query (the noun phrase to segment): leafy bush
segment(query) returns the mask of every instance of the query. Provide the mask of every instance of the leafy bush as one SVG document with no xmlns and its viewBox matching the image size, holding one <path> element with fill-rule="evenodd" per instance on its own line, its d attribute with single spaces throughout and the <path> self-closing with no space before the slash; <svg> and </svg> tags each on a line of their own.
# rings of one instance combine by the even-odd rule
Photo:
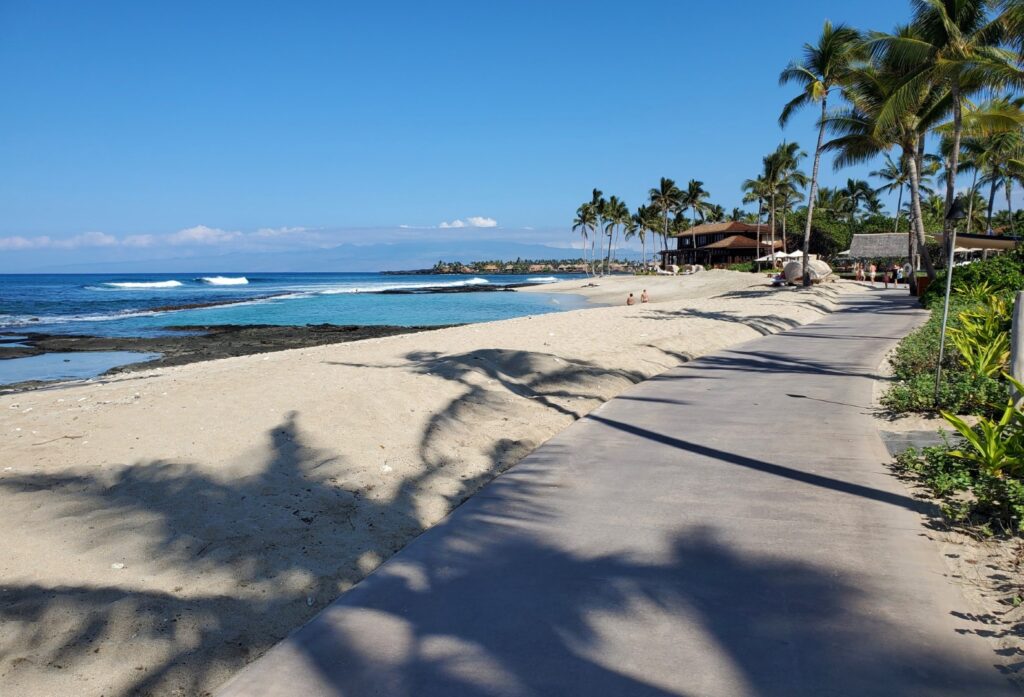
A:
<svg viewBox="0 0 1024 697">
<path fill-rule="evenodd" d="M 982 302 L 974 307 L 957 313 L 957 322 L 959 326 L 948 328 L 949 338 L 959 353 L 962 365 L 970 372 L 990 377 L 1000 374 L 1007 365 L 1010 355 L 1010 333 L 1012 325 L 1011 305 L 1001 294 L 989 294 Z M 988 282 L 974 287 L 973 292 L 990 292 Z"/>
<path fill-rule="evenodd" d="M 961 414 L 989 415 L 993 413 L 992 405 L 1001 402 L 1005 394 L 1005 387 L 996 379 L 962 370 L 943 370 L 939 393 L 940 402 L 946 409 Z M 935 374 L 933 364 L 931 369 L 914 375 L 908 379 L 897 381 L 881 398 L 882 406 L 894 413 L 926 413 L 935 411 Z"/>
<path fill-rule="evenodd" d="M 743 262 L 725 266 L 727 270 L 743 272 L 754 272 L 758 271 L 756 262 Z"/>
<path fill-rule="evenodd" d="M 994 293 L 1024 291 L 1024 249 L 1019 248 L 991 258 L 963 266 L 955 267 L 953 274 L 954 283 L 958 288 L 969 289 L 987 283 Z M 946 271 L 941 271 L 923 295 L 921 301 L 924 306 L 930 308 L 941 305 L 944 296 Z"/>
</svg>

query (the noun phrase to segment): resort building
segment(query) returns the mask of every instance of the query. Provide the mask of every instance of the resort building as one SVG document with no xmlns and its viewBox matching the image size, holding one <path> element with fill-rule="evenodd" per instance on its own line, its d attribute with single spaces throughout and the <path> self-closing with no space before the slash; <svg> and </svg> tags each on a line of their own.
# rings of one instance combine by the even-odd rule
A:
<svg viewBox="0 0 1024 697">
<path fill-rule="evenodd" d="M 673 265 L 701 264 L 712 266 L 749 262 L 781 249 L 783 245 L 777 234 L 773 251 L 770 228 L 764 224 L 759 226 L 736 221 L 716 223 L 704 223 L 691 228 L 679 234 L 676 238 L 677 248 L 660 252 L 664 268 Z"/>
</svg>

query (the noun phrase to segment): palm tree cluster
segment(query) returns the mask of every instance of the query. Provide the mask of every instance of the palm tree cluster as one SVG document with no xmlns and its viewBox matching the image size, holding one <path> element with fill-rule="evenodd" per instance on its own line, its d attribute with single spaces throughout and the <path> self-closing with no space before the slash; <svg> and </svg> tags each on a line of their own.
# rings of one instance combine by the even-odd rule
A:
<svg viewBox="0 0 1024 697">
<path fill-rule="evenodd" d="M 1013 186 L 1024 183 L 1024 98 L 1018 94 L 1024 85 L 1024 0 L 911 0 L 909 21 L 887 32 L 862 30 L 826 21 L 816 42 L 804 44 L 801 57 L 782 69 L 779 84 L 799 87 L 780 112 L 779 123 L 784 128 L 799 110 L 814 107 L 818 128 L 809 177 L 800 168 L 807 154 L 796 143 L 784 142 L 763 158 L 761 172 L 742 183 L 743 203 L 758 205 L 753 217 L 737 207 L 727 216 L 724 208 L 709 203 L 702 182 L 692 179 L 684 189 L 665 177 L 649 194 L 649 201 L 632 215 L 595 190 L 592 200 L 579 208 L 574 227 L 590 245 L 591 269 L 598 270 L 594 247 L 598 233 L 608 241 L 602 269 L 607 270 L 619 230 L 626 239 L 639 234 L 646 262 L 648 237 L 667 249 L 668 239 L 703 221 L 764 219 L 785 252 L 791 241 L 799 243 L 804 253 L 804 283 L 810 282 L 807 264 L 812 247 L 828 254 L 857 230 L 901 232 L 904 218 L 908 235 L 908 255 L 934 279 L 925 228 L 950 232 L 947 216 L 960 190 L 967 210 L 967 231 L 1018 233 L 1024 214 L 1014 209 Z M 850 178 L 844 188 L 820 187 L 821 164 L 827 154 L 836 169 L 884 158 L 884 165 L 870 173 L 880 184 Z M 880 194 L 897 195 L 896 211 L 887 218 Z"/>
<path fill-rule="evenodd" d="M 780 75 L 780 84 L 796 84 L 801 90 L 783 109 L 779 121 L 784 126 L 796 111 L 815 104 L 820 111 L 804 231 L 805 279 L 816 206 L 828 206 L 854 224 L 859 208 L 881 210 L 867 183 L 851 180 L 844 191 L 818 192 L 820 165 L 824 153 L 832 153 L 837 168 L 886 156 L 885 166 L 871 174 L 884 182 L 874 193 L 898 191 L 899 201 L 893 225 L 898 232 L 904 189 L 909 189 L 910 251 L 934 278 L 934 269 L 926 247 L 924 195 L 929 193 L 928 179 L 940 168 L 945 190 L 940 214 L 946 233 L 950 229 L 946 217 L 957 194 L 958 175 L 962 172 L 974 175 L 966 196 L 973 224 L 975 205 L 984 205 L 976 187 L 988 187 L 987 225 L 991 227 L 996 189 L 1007 191 L 1009 218 L 1014 221 L 1010 193 L 1023 174 L 1024 109 L 1015 93 L 1024 83 L 1021 50 L 1024 45 L 1024 0 L 911 0 L 911 18 L 890 32 L 863 31 L 826 22 L 816 43 L 805 45 L 802 58 L 786 67 Z M 939 154 L 930 156 L 926 151 L 929 136 L 939 136 Z"/>
<path fill-rule="evenodd" d="M 662 250 L 668 250 L 668 239 L 702 222 L 719 222 L 728 219 L 724 207 L 711 203 L 703 182 L 691 178 L 685 189 L 680 189 L 672 179 L 662 177 L 657 186 L 649 190 L 648 201 L 631 213 L 626 204 L 614 195 L 606 199 L 600 190 L 594 188 L 590 200 L 578 207 L 572 230 L 580 235 L 589 270 L 594 275 L 608 273 L 620 237 L 625 240 L 636 238 L 641 242 L 644 268 L 647 268 L 647 244 L 650 239 L 654 248 L 656 240 Z M 732 215 L 734 220 L 744 211 L 734 208 Z M 596 247 L 600 235 L 601 248 Z"/>
</svg>

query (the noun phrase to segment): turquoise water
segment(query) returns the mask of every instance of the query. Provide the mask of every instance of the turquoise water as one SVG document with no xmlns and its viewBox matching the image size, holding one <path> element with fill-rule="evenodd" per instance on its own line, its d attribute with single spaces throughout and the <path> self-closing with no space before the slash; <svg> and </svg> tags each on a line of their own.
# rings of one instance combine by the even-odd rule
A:
<svg viewBox="0 0 1024 697">
<path fill-rule="evenodd" d="M 161 354 L 123 351 L 99 351 L 95 352 L 54 353 L 4 360 L 0 360 L 0 385 L 32 381 L 82 379 L 93 377 L 118 366 L 147 361 L 159 358 Z"/>
<path fill-rule="evenodd" d="M 581 308 L 583 300 L 573 296 L 512 292 L 435 293 L 434 288 L 499 286 L 524 283 L 538 284 L 572 276 L 485 276 L 349 274 L 208 274 L 0 275 L 0 333 L 17 334 L 23 332 L 73 333 L 110 336 L 142 336 L 163 333 L 169 328 L 187 325 L 232 324 L 290 324 L 433 325 L 481 322 Z M 187 304 L 236 303 L 195 309 L 167 310 Z M 384 291 L 400 291 L 406 294 L 392 295 Z"/>
</svg>

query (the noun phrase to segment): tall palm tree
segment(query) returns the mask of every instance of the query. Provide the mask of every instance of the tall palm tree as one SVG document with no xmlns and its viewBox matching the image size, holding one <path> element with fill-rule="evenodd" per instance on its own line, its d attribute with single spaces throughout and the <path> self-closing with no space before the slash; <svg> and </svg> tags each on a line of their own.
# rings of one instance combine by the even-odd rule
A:
<svg viewBox="0 0 1024 697">
<path fill-rule="evenodd" d="M 770 186 L 763 176 L 753 179 L 749 179 L 744 181 L 741 187 L 744 192 L 743 203 L 757 203 L 758 207 L 756 223 L 757 227 L 756 235 L 757 239 L 756 258 L 761 258 L 761 222 L 763 213 L 765 209 L 765 204 L 768 199 Z M 773 256 L 775 252 L 773 238 L 770 253 Z"/>
<path fill-rule="evenodd" d="M 614 244 L 622 227 L 628 224 L 631 218 L 628 208 L 625 203 L 613 195 L 607 201 L 604 208 L 605 234 L 607 238 L 607 251 L 604 264 L 604 274 L 609 273 L 613 252 Z"/>
<path fill-rule="evenodd" d="M 748 214 L 742 209 L 738 207 L 734 207 L 728 217 L 730 221 L 737 222 L 741 221 L 746 218 Z"/>
<path fill-rule="evenodd" d="M 882 52 L 900 74 L 899 84 L 888 94 L 886 102 L 879 111 L 876 128 L 883 130 L 895 125 L 921 92 L 935 86 L 948 90 L 953 121 L 950 159 L 947 169 L 945 205 L 948 212 L 955 198 L 963 129 L 963 110 L 966 98 L 982 89 L 1024 85 L 1024 71 L 1019 66 L 1019 54 L 1006 44 L 1013 38 L 1009 33 L 1013 12 L 1007 13 L 1006 6 L 1016 4 L 989 0 L 912 0 L 914 10 L 909 32 L 872 35 L 869 44 L 876 53 Z M 948 233 L 950 221 L 946 221 L 944 231 Z"/>
<path fill-rule="evenodd" d="M 695 247 L 696 242 L 695 238 L 695 234 L 692 230 L 696 227 L 696 219 L 698 214 L 703 218 L 704 211 L 706 210 L 706 201 L 709 196 L 708 192 L 703 188 L 703 182 L 693 179 L 688 182 L 687 188 L 682 191 L 680 202 L 680 210 L 684 211 L 689 210 L 691 214 L 690 226 L 691 230 L 691 243 Z"/>
<path fill-rule="evenodd" d="M 874 193 L 885 193 L 890 194 L 894 191 L 899 191 L 895 216 L 894 233 L 898 233 L 904 190 L 909 179 L 906 168 L 894 161 L 889 153 L 885 153 L 885 164 L 881 169 L 870 172 L 870 176 L 881 179 L 885 183 L 876 189 Z"/>
<path fill-rule="evenodd" d="M 596 220 L 596 230 L 603 230 L 604 222 L 604 211 L 607 203 L 603 196 L 603 192 L 595 188 L 592 191 L 592 198 L 590 204 L 593 210 Z M 591 244 L 591 263 L 593 272 L 596 276 L 596 260 L 595 249 L 597 234 L 592 237 Z"/>
<path fill-rule="evenodd" d="M 780 85 L 795 83 L 801 87 L 801 92 L 785 105 L 779 119 L 780 126 L 785 126 L 794 112 L 815 102 L 820 102 L 819 132 L 812 170 L 803 245 L 803 276 L 805 285 L 810 284 L 809 265 L 809 250 L 821 158 L 824 148 L 828 97 L 833 90 L 840 89 L 849 74 L 852 61 L 858 57 L 861 45 L 861 36 L 857 31 L 844 25 L 834 26 L 827 20 L 816 44 L 805 44 L 803 60 L 791 63 L 780 75 Z"/>
<path fill-rule="evenodd" d="M 662 234 L 663 250 L 667 251 L 669 232 L 669 217 L 678 211 L 680 204 L 682 193 L 671 178 L 661 177 L 658 187 L 650 189 L 649 194 L 650 203 L 653 209 L 661 215 L 663 223 Z"/>
<path fill-rule="evenodd" d="M 898 114 L 891 114 L 894 92 L 905 88 L 902 71 L 895 62 L 882 55 L 872 64 L 858 67 L 849 77 L 845 93 L 850 105 L 831 113 L 826 119 L 827 127 L 837 136 L 825 144 L 825 149 L 837 151 L 836 167 L 867 161 L 895 147 L 901 149 L 900 164 L 908 170 L 911 196 L 914 244 L 929 277 L 934 280 L 935 272 L 925 242 L 925 233 L 920 201 L 920 167 L 923 157 L 921 146 L 925 135 L 949 110 L 950 92 L 931 84 L 921 84 L 913 95 L 904 95 L 903 108 Z M 912 28 L 897 28 L 898 35 L 914 37 Z"/>
<path fill-rule="evenodd" d="M 625 239 L 632 239 L 634 236 L 639 237 L 642 247 L 643 268 L 647 270 L 647 254 L 646 247 L 647 233 L 657 229 L 657 214 L 652 208 L 646 205 L 641 205 L 631 217 L 624 235 Z"/>
<path fill-rule="evenodd" d="M 875 195 L 873 190 L 868 182 L 863 180 L 855 180 L 851 178 L 847 182 L 846 186 L 839 193 L 842 198 L 844 211 L 847 215 L 850 232 L 853 233 L 861 205 L 866 203 Z"/>
<path fill-rule="evenodd" d="M 576 215 L 572 228 L 573 232 L 580 232 L 582 238 L 584 262 L 586 261 L 588 236 L 595 231 L 597 223 L 596 213 L 591 203 L 583 203 L 577 210 Z M 591 275 L 593 263 L 592 260 L 588 269 L 588 275 Z"/>
<path fill-rule="evenodd" d="M 782 247 L 783 254 L 787 251 L 785 235 L 785 210 L 780 204 L 793 192 L 807 185 L 807 177 L 798 167 L 799 161 L 806 156 L 797 143 L 784 142 L 763 160 L 764 172 L 762 176 L 768 187 L 769 203 L 769 223 L 771 231 L 773 253 L 776 234 L 776 226 L 780 211 L 783 214 Z"/>
</svg>

